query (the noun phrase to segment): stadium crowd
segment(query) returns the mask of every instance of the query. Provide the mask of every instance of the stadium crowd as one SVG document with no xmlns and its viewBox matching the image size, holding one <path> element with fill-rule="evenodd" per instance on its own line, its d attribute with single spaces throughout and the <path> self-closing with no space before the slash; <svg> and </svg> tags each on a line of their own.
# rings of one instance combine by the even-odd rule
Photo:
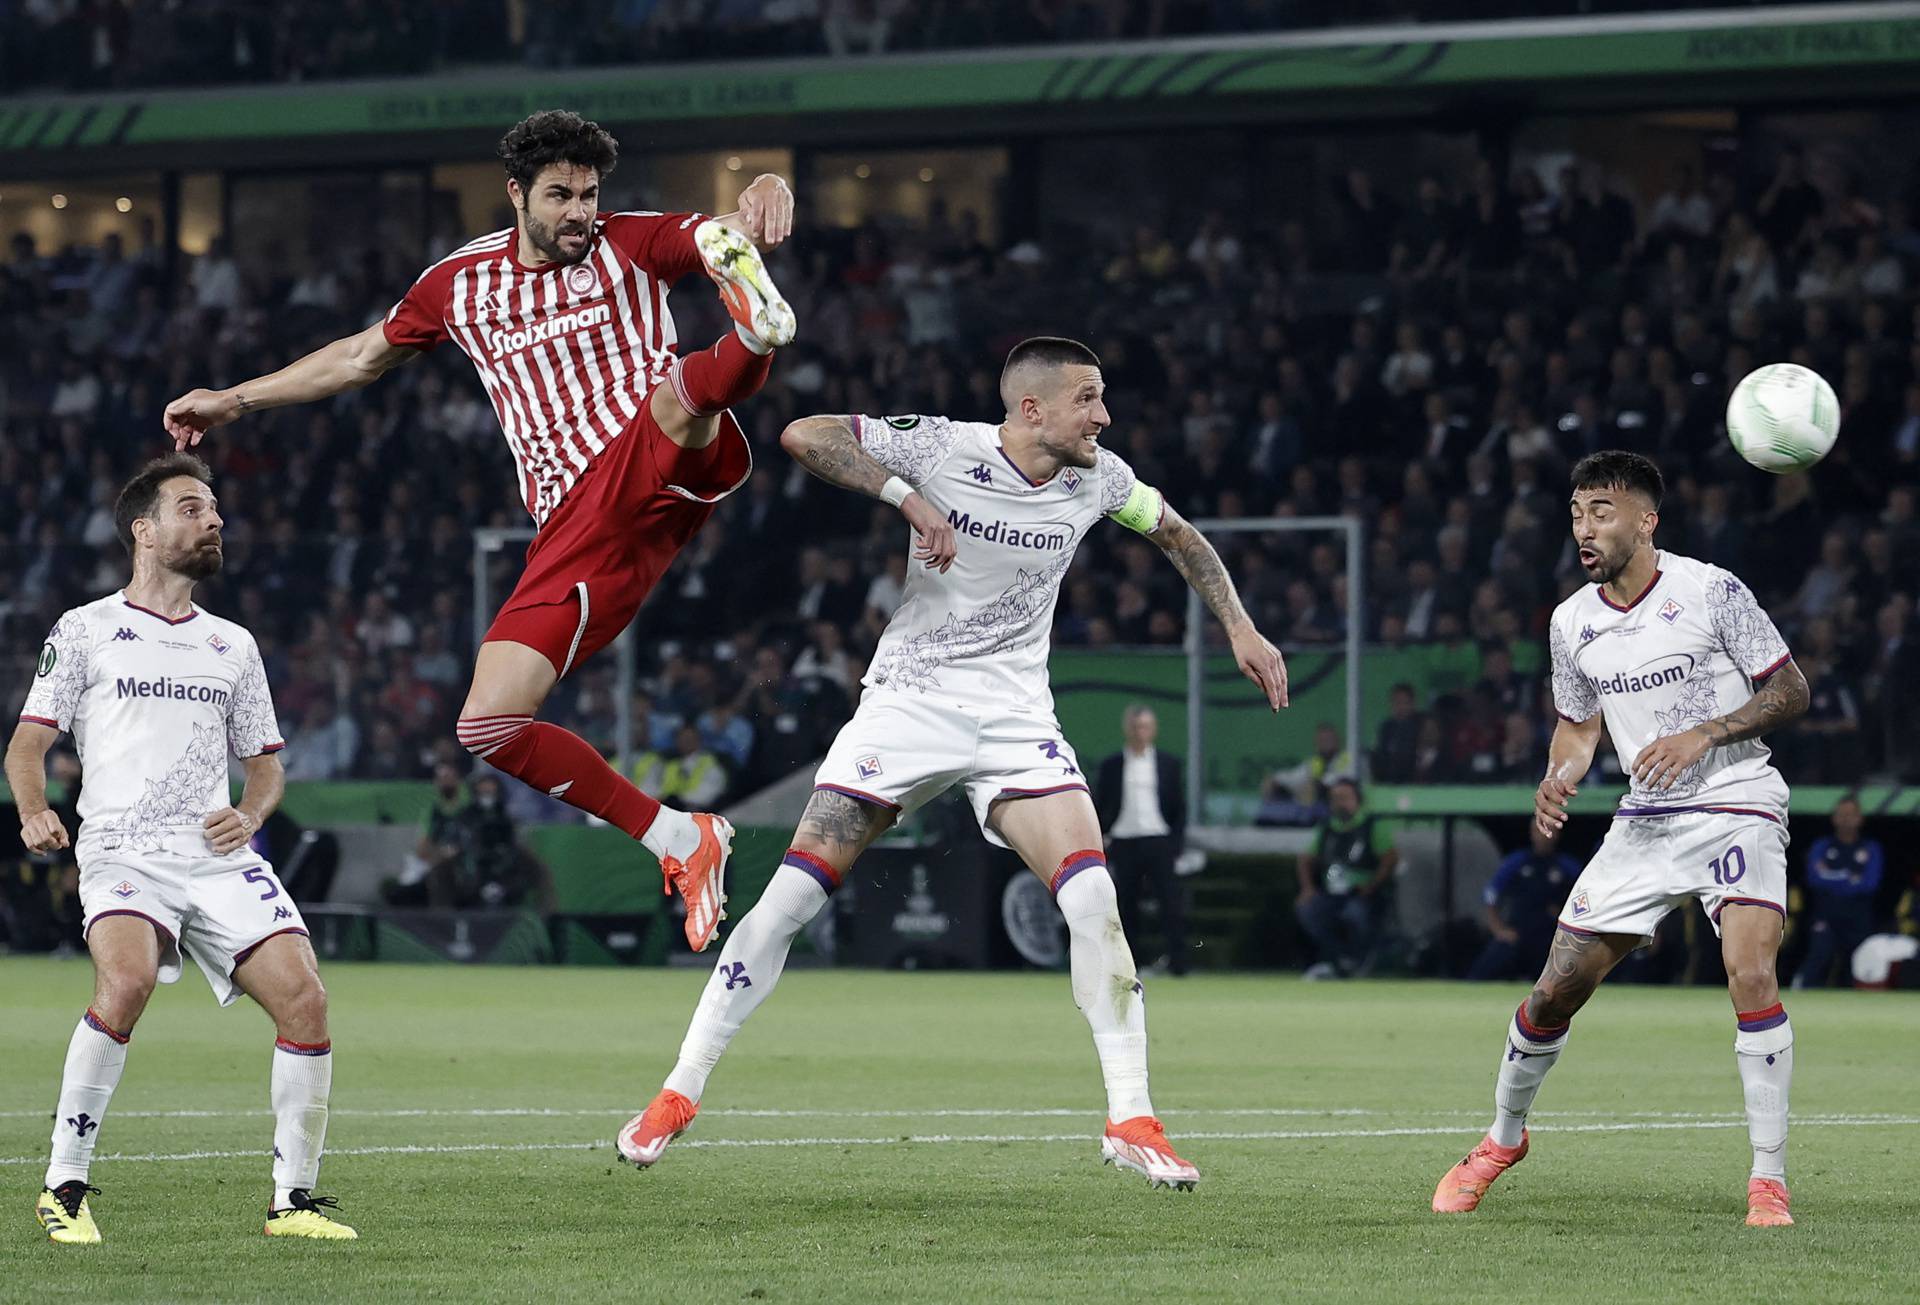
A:
<svg viewBox="0 0 1920 1305">
<path fill-rule="evenodd" d="M 1243 33 L 1369 23 L 1463 20 L 1657 9 L 1651 0 L 1445 0 L 1414 5 L 1397 0 L 929 0 L 459 0 L 420 4 L 389 0 L 21 0 L 0 5 L 0 92 L 53 86 L 69 90 L 410 75 L 502 63 L 553 67 L 891 52 Z"/>
<path fill-rule="evenodd" d="M 1622 445 L 1656 455 L 1670 479 L 1659 542 L 1739 572 L 1783 623 L 1816 694 L 1808 721 L 1780 742 L 1796 783 L 1915 775 L 1920 436 L 1919 238 L 1900 195 L 1823 193 L 1793 150 L 1750 192 L 1682 170 L 1665 193 L 1629 197 L 1592 166 L 1550 179 L 1481 163 L 1464 176 L 1339 176 L 1320 219 L 1263 227 L 1205 214 L 1184 228 L 1095 233 L 1063 227 L 994 248 L 968 213 L 850 230 L 812 230 L 778 266 L 803 326 L 764 394 L 743 410 L 760 468 L 683 556 L 640 619 L 644 687 L 633 714 L 643 778 L 688 803 L 745 791 L 813 759 L 844 716 L 907 565 L 898 515 L 810 480 L 776 445 L 785 421 L 807 412 L 934 412 L 997 417 L 997 358 L 1022 334 L 1072 331 L 1104 357 L 1117 424 L 1104 440 L 1191 517 L 1354 514 L 1367 524 L 1366 605 L 1350 612 L 1341 552 L 1317 536 L 1238 537 L 1222 547 L 1262 628 L 1294 648 L 1336 642 L 1356 619 L 1370 644 L 1427 648 L 1448 673 L 1397 693 L 1367 769 L 1386 781 L 1533 780 L 1555 713 L 1541 689 L 1545 614 L 1580 580 L 1564 530 L 1564 471 L 1585 450 Z M 228 566 L 205 600 L 258 632 L 289 740 L 289 777 L 422 777 L 458 753 L 451 729 L 472 654 L 472 528 L 526 525 L 496 421 L 464 358 L 446 349 L 336 404 L 252 415 L 207 442 L 228 524 Z M 225 384 L 360 326 L 385 310 L 425 260 L 417 249 L 340 249 L 333 264 L 239 266 L 219 242 L 169 279 L 157 246 L 41 249 L 16 235 L 0 281 L 0 482 L 12 497 L 0 577 L 0 642 L 17 691 L 55 614 L 124 580 L 111 497 L 132 466 L 164 447 L 157 415 L 167 398 L 199 384 Z M 1095 531 L 1063 590 L 1055 636 L 1065 646 L 1174 645 L 1182 634 L 1182 582 L 1151 545 L 1120 530 Z M 1728 387 L 1754 365 L 1784 358 L 1816 366 L 1842 394 L 1846 427 L 1835 453 L 1809 476 L 1769 478 L 1735 460 L 1719 427 Z M 610 654 L 568 679 L 553 708 L 611 751 L 615 666 Z M 720 329 L 705 286 L 689 281 L 675 298 L 685 340 Z"/>
</svg>

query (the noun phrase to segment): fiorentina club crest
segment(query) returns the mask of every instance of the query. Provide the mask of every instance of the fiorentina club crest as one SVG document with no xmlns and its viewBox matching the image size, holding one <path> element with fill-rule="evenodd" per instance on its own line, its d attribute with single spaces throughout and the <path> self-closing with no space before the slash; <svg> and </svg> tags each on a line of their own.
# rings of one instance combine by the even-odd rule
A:
<svg viewBox="0 0 1920 1305">
<path fill-rule="evenodd" d="M 1662 620 L 1671 625 L 1677 621 L 1683 610 L 1682 606 L 1673 600 L 1669 598 L 1660 609 L 1658 614 Z"/>
<path fill-rule="evenodd" d="M 123 900 L 129 899 L 139 892 L 139 888 L 124 880 L 109 890 Z"/>
<path fill-rule="evenodd" d="M 1591 908 L 1587 892 L 1582 892 L 1573 897 L 1571 914 L 1576 917 L 1580 917 L 1589 913 Z"/>
<path fill-rule="evenodd" d="M 1077 470 L 1073 468 L 1067 468 L 1064 473 L 1062 479 L 1066 491 L 1070 494 L 1076 491 L 1081 479 Z"/>
<path fill-rule="evenodd" d="M 882 774 L 882 765 L 877 756 L 862 757 L 855 763 L 859 776 L 863 779 L 872 779 Z"/>
<path fill-rule="evenodd" d="M 597 287 L 598 279 L 593 267 L 583 264 L 576 264 L 567 271 L 566 278 L 567 288 L 571 294 L 584 295 L 592 293 Z"/>
<path fill-rule="evenodd" d="M 230 645 L 216 634 L 211 634 L 206 642 L 218 653 L 224 655 L 229 651 Z"/>
</svg>

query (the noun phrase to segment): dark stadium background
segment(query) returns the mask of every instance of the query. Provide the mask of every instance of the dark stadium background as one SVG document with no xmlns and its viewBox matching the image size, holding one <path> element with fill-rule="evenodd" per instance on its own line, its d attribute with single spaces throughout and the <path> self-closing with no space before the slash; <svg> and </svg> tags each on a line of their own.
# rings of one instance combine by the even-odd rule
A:
<svg viewBox="0 0 1920 1305">
<path fill-rule="evenodd" d="M 1418 842 L 1398 889 L 1404 966 L 1458 972 L 1476 944 L 1474 890 L 1498 853 L 1520 845 L 1553 714 L 1541 687 L 1545 614 L 1578 580 L 1564 534 L 1564 471 L 1583 451 L 1625 446 L 1655 455 L 1672 485 L 1658 542 L 1736 570 L 1775 613 L 1816 691 L 1812 714 L 1776 744 L 1793 789 L 1796 868 L 1839 792 L 1859 787 L 1889 856 L 1884 925 L 1911 930 L 1920 645 L 1920 254 L 1913 90 L 1920 25 L 1906 6 L 1744 6 L 1637 21 L 1634 5 L 1207 3 L 776 3 L 66 4 L 0 6 L 0 656 L 16 705 L 53 617 L 122 582 L 111 493 L 162 442 L 159 408 L 192 385 L 226 385 L 375 319 L 428 261 L 508 220 L 491 143 L 534 107 L 574 107 L 612 128 L 624 147 L 606 206 L 720 210 L 758 170 L 789 176 L 802 205 L 797 239 L 774 263 L 802 324 L 764 393 L 741 410 L 759 465 L 638 618 L 633 646 L 635 766 L 692 721 L 738 802 L 809 769 L 848 712 L 904 557 L 895 516 L 803 476 L 776 446 L 784 422 L 806 412 L 940 412 L 994 419 L 997 360 L 1023 334 L 1076 334 L 1103 355 L 1117 424 L 1107 439 L 1190 517 L 1353 516 L 1364 525 L 1365 605 L 1352 609 L 1336 544 L 1307 535 L 1233 535 L 1222 546 L 1259 623 L 1292 657 L 1302 700 L 1277 726 L 1244 724 L 1225 697 L 1205 778 L 1214 860 L 1190 884 L 1208 963 L 1292 964 L 1288 831 L 1247 838 L 1264 775 L 1308 760 L 1316 724 L 1341 721 L 1339 650 L 1354 623 L 1365 643 L 1361 759 L 1373 803 Z M 290 792 L 275 859 L 303 856 L 305 897 L 333 955 L 663 959 L 669 931 L 625 841 L 509 785 L 521 836 L 553 873 L 553 898 L 464 923 L 380 896 L 415 841 L 436 763 L 470 766 L 451 730 L 472 650 L 474 530 L 526 525 L 494 418 L 464 358 L 447 348 L 356 396 L 247 418 L 207 442 L 228 524 L 228 569 L 203 600 L 257 632 L 289 740 Z M 1161 707 L 1169 748 L 1185 737 L 1184 589 L 1152 548 L 1116 529 L 1093 535 L 1065 586 L 1054 636 L 1063 720 L 1089 763 L 1119 746 L 1119 706 L 1139 696 Z M 1837 449 L 1809 475 L 1775 479 L 1744 466 L 1724 440 L 1726 393 L 1753 366 L 1786 359 L 1817 368 L 1843 399 Z M 72 945 L 60 867 L 26 861 L 6 824 L 0 940 L 16 948 Z M 897 848 L 896 888 L 916 857 L 966 845 L 934 879 L 989 931 L 1004 873 L 936 812 L 921 843 Z M 545 713 L 615 751 L 619 664 L 610 653 L 570 678 Z M 786 835 L 773 816 L 743 833 L 736 901 L 750 902 Z M 1392 685 L 1414 686 L 1417 747 L 1376 748 Z M 1712 978 L 1704 930 L 1687 922 L 1659 976 Z M 684 340 L 718 329 L 708 288 L 689 280 L 673 300 Z M 1580 855 L 1602 830 L 1614 767 L 1589 788 L 1568 849 Z M 920 960 L 1013 963 L 1007 940 Z M 1518 16 L 1534 24 L 1321 28 Z"/>
</svg>

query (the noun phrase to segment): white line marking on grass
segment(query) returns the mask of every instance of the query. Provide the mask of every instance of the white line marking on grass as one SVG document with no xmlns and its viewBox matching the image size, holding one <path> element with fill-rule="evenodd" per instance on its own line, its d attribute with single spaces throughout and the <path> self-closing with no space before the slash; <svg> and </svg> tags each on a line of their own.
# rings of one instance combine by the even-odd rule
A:
<svg viewBox="0 0 1920 1305">
<path fill-rule="evenodd" d="M 1041 1108 L 1027 1109 L 957 1108 L 863 1110 L 717 1108 L 702 1112 L 705 1118 L 781 1119 L 1102 1118 L 1098 1108 Z M 1487 1113 L 1483 1110 L 1382 1110 L 1351 1108 L 1201 1107 L 1166 1111 L 1168 1119 L 1215 1117 L 1447 1119 L 1478 1119 Z M 527 1108 L 420 1108 L 374 1109 L 334 1108 L 334 1117 L 387 1118 L 586 1118 L 630 1117 L 637 1111 L 630 1105 L 581 1109 Z M 1679 1120 L 1745 1120 L 1744 1112 L 1726 1111 L 1710 1112 L 1565 1110 L 1535 1112 L 1533 1119 Z M 249 1108 L 233 1110 L 185 1109 L 115 1110 L 114 1118 L 169 1119 L 271 1117 L 272 1110 Z M 1904 1122 L 1906 1115 L 1849 1112 L 1803 1119 Z M 0 1110 L 0 1119 L 52 1119 L 52 1110 Z"/>
<path fill-rule="evenodd" d="M 890 1137 L 836 1137 L 687 1139 L 676 1144 L 679 1148 L 796 1148 L 958 1144 L 1065 1143 L 1092 1144 L 1097 1135 L 1088 1132 L 1064 1134 L 925 1134 Z M 1458 1126 L 1355 1129 L 1182 1132 L 1181 1140 L 1276 1141 L 1470 1135 L 1482 1130 Z M 329 1156 L 383 1156 L 570 1151 L 614 1151 L 610 1141 L 581 1142 L 371 1146 L 328 1149 Z M 1621 1122 L 1537 1126 L 1532 1131 L 1571 1133 L 1704 1130 L 1744 1127 L 1744 1120 L 1703 1121 Z M 111 1154 L 94 1157 L 101 1162 L 176 1162 L 263 1158 L 261 1148 L 242 1150 L 205 1150 L 173 1153 Z M 1920 1125 L 1920 1116 L 1834 1117 L 1795 1118 L 1795 1126 L 1870 1127 Z M 0 1165 L 43 1164 L 44 1155 L 0 1157 Z"/>
</svg>

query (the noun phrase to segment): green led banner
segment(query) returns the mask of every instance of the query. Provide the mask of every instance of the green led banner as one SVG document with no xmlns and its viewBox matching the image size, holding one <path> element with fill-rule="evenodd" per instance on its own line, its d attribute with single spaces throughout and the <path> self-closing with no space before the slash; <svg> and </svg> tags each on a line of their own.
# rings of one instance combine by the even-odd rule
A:
<svg viewBox="0 0 1920 1305">
<path fill-rule="evenodd" d="M 0 101 L 0 153 L 207 141 L 502 128 L 540 107 L 565 106 L 612 124 L 806 116 L 842 119 L 956 109 L 1011 110 L 1048 105 L 1151 105 L 1428 87 L 1437 88 L 1887 67 L 1920 63 L 1920 16 L 1839 21 L 1730 23 L 1703 15 L 1699 24 L 1635 30 L 1631 20 L 1545 34 L 1500 24 L 1462 38 L 1343 43 L 1320 34 L 1110 46 L 1064 54 L 1043 49 L 750 64 L 613 68 L 566 74 L 536 74 L 520 69 L 392 82 Z"/>
</svg>

